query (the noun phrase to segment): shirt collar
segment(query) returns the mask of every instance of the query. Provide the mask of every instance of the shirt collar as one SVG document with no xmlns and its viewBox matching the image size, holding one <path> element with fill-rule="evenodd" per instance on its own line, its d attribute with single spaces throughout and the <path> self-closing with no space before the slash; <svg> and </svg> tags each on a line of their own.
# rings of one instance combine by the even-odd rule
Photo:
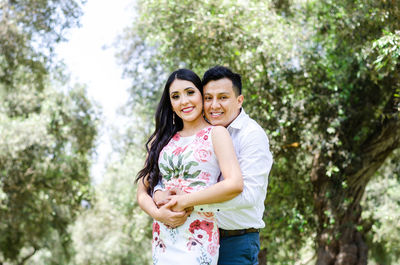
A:
<svg viewBox="0 0 400 265">
<path fill-rule="evenodd" d="M 246 119 L 247 115 L 242 107 L 241 110 L 238 116 L 229 124 L 228 129 L 232 128 L 233 129 L 241 129 L 243 126 Z"/>
</svg>

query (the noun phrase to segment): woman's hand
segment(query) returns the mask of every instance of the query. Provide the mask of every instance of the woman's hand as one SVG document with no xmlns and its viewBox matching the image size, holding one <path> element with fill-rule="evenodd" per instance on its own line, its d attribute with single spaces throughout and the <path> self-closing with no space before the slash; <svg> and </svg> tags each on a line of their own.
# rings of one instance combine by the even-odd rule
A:
<svg viewBox="0 0 400 265">
<path fill-rule="evenodd" d="M 157 216 L 156 220 L 160 221 L 168 227 L 173 228 L 177 227 L 181 225 L 185 222 L 187 218 L 190 213 L 187 212 L 183 210 L 184 211 L 176 211 L 172 209 L 176 204 L 176 201 L 170 200 L 169 202 L 160 207 L 159 207 Z"/>
<path fill-rule="evenodd" d="M 168 197 L 171 195 L 169 191 L 158 190 L 154 192 L 153 197 L 154 202 L 157 206 L 159 208 L 164 205 L 168 203 L 169 201 Z"/>
</svg>

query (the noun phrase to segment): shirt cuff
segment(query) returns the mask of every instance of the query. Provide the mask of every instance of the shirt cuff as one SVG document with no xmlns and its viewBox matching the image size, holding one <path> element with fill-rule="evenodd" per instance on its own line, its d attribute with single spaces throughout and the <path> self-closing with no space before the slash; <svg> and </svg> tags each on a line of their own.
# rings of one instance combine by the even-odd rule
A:
<svg viewBox="0 0 400 265">
<path fill-rule="evenodd" d="M 243 208 L 247 208 L 248 207 L 244 207 L 229 205 L 222 203 L 214 203 L 216 204 L 212 204 L 200 205 L 194 206 L 194 211 L 201 212 L 217 212 L 224 211 L 235 210 Z"/>
<path fill-rule="evenodd" d="M 155 192 L 159 190 L 164 190 L 163 186 L 160 181 L 154 188 L 152 195 L 153 198 L 155 193 Z"/>
</svg>

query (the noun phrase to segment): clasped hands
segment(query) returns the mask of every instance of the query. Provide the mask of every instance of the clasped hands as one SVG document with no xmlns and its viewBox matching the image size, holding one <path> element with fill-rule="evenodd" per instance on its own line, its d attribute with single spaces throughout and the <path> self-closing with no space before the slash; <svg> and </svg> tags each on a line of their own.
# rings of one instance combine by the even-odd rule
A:
<svg viewBox="0 0 400 265">
<path fill-rule="evenodd" d="M 186 220 L 193 210 L 193 207 L 185 208 L 182 204 L 183 195 L 187 194 L 179 189 L 170 189 L 172 190 L 162 191 L 160 190 L 156 191 L 153 198 L 155 203 L 159 209 L 159 216 L 158 220 L 165 224 L 168 228 L 175 228 L 183 224 Z"/>
</svg>

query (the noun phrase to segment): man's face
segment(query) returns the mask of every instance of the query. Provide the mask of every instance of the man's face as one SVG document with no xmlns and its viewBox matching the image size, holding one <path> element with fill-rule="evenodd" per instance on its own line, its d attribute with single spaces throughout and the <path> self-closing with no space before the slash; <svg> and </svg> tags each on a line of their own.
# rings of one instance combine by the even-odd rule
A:
<svg viewBox="0 0 400 265">
<path fill-rule="evenodd" d="M 219 125 L 227 127 L 238 115 L 242 106 L 243 100 L 243 95 L 236 96 L 234 90 L 233 85 L 231 80 L 227 78 L 222 79 L 208 82 L 204 87 L 204 110 L 207 120 L 213 125 Z"/>
</svg>

